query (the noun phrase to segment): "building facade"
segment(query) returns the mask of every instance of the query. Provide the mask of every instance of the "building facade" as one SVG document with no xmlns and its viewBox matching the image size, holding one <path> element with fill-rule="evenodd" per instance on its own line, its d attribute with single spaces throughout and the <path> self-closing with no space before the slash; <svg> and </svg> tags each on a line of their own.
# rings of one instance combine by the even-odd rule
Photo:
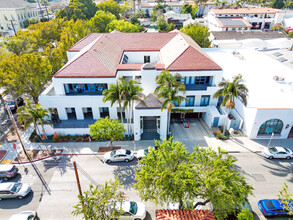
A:
<svg viewBox="0 0 293 220">
<path fill-rule="evenodd" d="M 284 16 L 284 12 L 278 9 L 268 8 L 238 8 L 234 9 L 230 8 L 228 9 L 211 9 L 207 14 L 204 19 L 205 21 L 205 25 L 208 26 L 211 31 L 238 31 L 253 30 L 257 30 L 270 29 L 274 24 L 278 24 L 282 22 Z"/>
<path fill-rule="evenodd" d="M 34 18 L 38 19 L 38 15 L 37 8 L 36 4 L 29 3 L 23 0 L 0 0 L 0 33 L 1 35 L 10 36 L 14 35 L 14 30 L 16 31 L 22 28 L 24 28 L 24 21 L 30 18 Z"/>
<path fill-rule="evenodd" d="M 157 138 L 164 139 L 167 134 L 167 109 L 161 111 L 162 101 L 155 96 L 154 91 L 157 86 L 156 77 L 164 70 L 169 70 L 171 74 L 180 73 L 186 88 L 184 95 L 188 100 L 179 106 L 175 103 L 175 108 L 190 109 L 190 117 L 202 117 L 210 125 L 219 125 L 223 124 L 224 115 L 219 113 L 216 108 L 218 100 L 213 98 L 213 94 L 218 90 L 217 86 L 222 78 L 222 69 L 188 36 L 178 31 L 167 33 L 123 33 L 115 31 L 111 33 L 95 33 L 87 36 L 68 50 L 68 63 L 53 76 L 52 83 L 39 97 L 40 104 L 45 108 L 51 108 L 58 119 L 53 128 L 48 126 L 46 130 L 47 134 L 85 134 L 89 133 L 88 125 L 103 117 L 108 117 L 121 120 L 126 125 L 126 118 L 128 113 L 115 104 L 111 107 L 111 102 L 103 102 L 103 90 L 109 88 L 109 84 L 114 84 L 120 76 L 128 80 L 134 79 L 142 87 L 145 97 L 144 104 L 135 102 L 132 110 L 133 119 L 131 125 L 131 132 L 136 140 Z M 211 112 L 218 112 L 212 116 Z M 122 112 L 122 120 L 119 112 Z"/>
</svg>

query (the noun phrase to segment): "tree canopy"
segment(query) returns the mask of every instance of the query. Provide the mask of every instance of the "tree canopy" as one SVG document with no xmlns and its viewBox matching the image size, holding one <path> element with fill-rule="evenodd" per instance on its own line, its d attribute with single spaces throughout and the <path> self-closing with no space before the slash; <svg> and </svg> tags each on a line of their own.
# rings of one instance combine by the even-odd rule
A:
<svg viewBox="0 0 293 220">
<path fill-rule="evenodd" d="M 116 30 L 122 32 L 139 32 L 139 27 L 136 25 L 134 25 L 129 22 L 122 20 L 113 20 L 107 25 L 106 32 L 110 32 Z"/>
<path fill-rule="evenodd" d="M 136 173 L 136 182 L 134 185 L 141 199 L 145 201 L 151 201 L 161 205 L 168 202 L 179 202 L 181 209 L 184 202 L 192 202 L 196 199 L 201 199 L 210 201 L 213 205 L 215 214 L 218 219 L 223 219 L 231 213 L 235 213 L 235 206 L 241 206 L 252 192 L 252 187 L 246 183 L 245 179 L 236 172 L 234 168 L 234 164 L 235 160 L 230 155 L 226 157 L 222 150 L 215 151 L 210 148 L 203 148 L 195 147 L 194 152 L 189 153 L 181 142 L 174 142 L 172 138 L 168 141 L 156 142 L 157 150 L 151 150 L 140 162 L 143 166 L 140 167 Z"/>
<path fill-rule="evenodd" d="M 90 125 L 89 126 L 89 131 L 92 138 L 97 140 L 100 139 L 106 140 L 110 140 L 110 144 L 112 147 L 112 143 L 113 141 L 122 140 L 124 136 L 124 132 L 126 131 L 123 124 L 120 123 L 119 120 L 115 119 L 109 119 L 107 116 L 106 118 L 102 118 L 96 121 L 94 124 Z"/>
<path fill-rule="evenodd" d="M 159 30 L 159 32 L 169 32 L 175 29 L 176 28 L 174 24 L 172 23 L 168 24 L 165 20 L 164 16 L 162 15 L 158 17 L 156 22 L 158 26 Z"/>
<path fill-rule="evenodd" d="M 198 6 L 196 4 L 192 5 L 191 5 L 187 3 L 185 3 L 182 8 L 180 12 L 182 14 L 189 14 L 187 13 L 191 14 L 192 18 L 194 19 L 196 17 L 196 13 L 198 9 Z"/>
<path fill-rule="evenodd" d="M 289 215 L 293 215 L 293 202 L 292 204 L 293 198 L 293 194 L 290 192 L 289 191 L 288 185 L 285 182 L 281 191 L 280 189 L 278 196 L 280 200 L 283 205 L 283 209 L 287 211 Z"/>
<path fill-rule="evenodd" d="M 124 194 L 122 190 L 122 185 L 117 176 L 113 182 L 113 180 L 107 181 L 103 184 L 99 184 L 96 186 L 90 185 L 87 191 L 83 192 L 83 196 L 78 196 L 79 201 L 77 205 L 74 206 L 74 211 L 71 213 L 76 216 L 78 215 L 82 215 L 84 219 L 96 220 L 100 220 L 119 219 L 119 214 L 118 216 L 120 210 L 117 210 L 117 204 L 121 204 L 124 200 Z"/>
<path fill-rule="evenodd" d="M 112 14 L 108 12 L 101 11 L 97 11 L 96 15 L 91 19 L 92 25 L 92 31 L 95 32 L 99 32 L 103 33 L 106 32 L 107 25 L 116 19 L 115 15 Z"/>
<path fill-rule="evenodd" d="M 111 14 L 115 15 L 118 20 L 120 17 L 119 13 L 120 14 L 122 10 L 121 6 L 117 4 L 114 0 L 109 0 L 102 2 L 96 5 L 97 9 L 98 10 L 111 13 Z"/>
<path fill-rule="evenodd" d="M 186 26 L 185 26 L 179 30 L 186 34 L 190 36 L 200 47 L 209 47 L 211 43 L 211 42 L 209 39 L 209 35 L 210 35 L 208 27 L 203 26 L 196 24 L 190 24 Z"/>
</svg>

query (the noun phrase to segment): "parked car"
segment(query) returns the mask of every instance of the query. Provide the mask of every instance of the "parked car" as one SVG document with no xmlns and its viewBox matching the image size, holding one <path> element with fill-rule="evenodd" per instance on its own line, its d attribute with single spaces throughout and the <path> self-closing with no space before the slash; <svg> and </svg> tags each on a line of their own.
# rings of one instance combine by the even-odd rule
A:
<svg viewBox="0 0 293 220">
<path fill-rule="evenodd" d="M 29 184 L 14 182 L 7 182 L 5 183 L 0 183 L 0 200 L 2 200 L 4 198 L 17 198 L 21 199 L 28 195 L 30 193 L 31 189 L 30 185 Z"/>
<path fill-rule="evenodd" d="M 130 201 L 123 201 L 121 205 L 119 204 L 116 206 L 117 210 L 121 210 L 120 212 L 119 219 L 124 220 L 141 220 L 145 219 L 146 215 L 146 208 L 144 204 L 142 203 Z"/>
<path fill-rule="evenodd" d="M 0 179 L 2 179 L 6 181 L 6 180 L 14 178 L 17 174 L 18 173 L 18 169 L 15 165 L 9 164 L 0 164 Z"/>
<path fill-rule="evenodd" d="M 293 153 L 290 149 L 283 147 L 269 147 L 271 148 L 267 148 L 262 151 L 264 157 L 269 158 L 267 159 L 282 158 L 289 159 L 293 158 Z"/>
<path fill-rule="evenodd" d="M 8 104 L 8 106 L 11 111 L 15 111 L 17 108 L 16 103 L 15 105 L 15 101 L 10 101 Z M 18 97 L 16 100 L 18 106 L 22 106 L 24 103 L 24 101 L 22 97 Z"/>
<path fill-rule="evenodd" d="M 152 146 L 148 147 L 148 149 L 144 149 L 138 150 L 137 155 L 137 159 L 139 159 L 139 160 L 146 156 L 150 151 L 151 149 L 156 150 L 157 150 L 157 147 L 153 147 Z"/>
<path fill-rule="evenodd" d="M 35 211 L 23 211 L 17 214 L 12 215 L 9 219 L 10 220 L 37 220 L 38 218 L 37 212 Z"/>
<path fill-rule="evenodd" d="M 118 149 L 120 150 L 115 150 L 108 152 L 104 154 L 104 160 L 106 163 L 115 162 L 123 161 L 128 162 L 134 159 L 134 155 L 133 151 L 122 149 Z"/>
<path fill-rule="evenodd" d="M 262 212 L 264 216 L 288 216 L 288 211 L 287 211 L 283 209 L 283 205 L 280 200 L 272 199 L 263 199 L 265 200 L 261 200 L 258 202 L 258 206 L 261 212 Z M 288 201 L 292 204 L 290 205 L 293 205 L 293 201 Z"/>
</svg>

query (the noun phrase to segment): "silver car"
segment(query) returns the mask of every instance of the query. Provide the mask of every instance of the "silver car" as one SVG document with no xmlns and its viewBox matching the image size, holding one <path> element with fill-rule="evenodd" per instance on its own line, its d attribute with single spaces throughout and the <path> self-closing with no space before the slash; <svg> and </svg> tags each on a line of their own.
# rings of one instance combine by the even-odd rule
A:
<svg viewBox="0 0 293 220">
<path fill-rule="evenodd" d="M 0 167 L 0 179 L 2 179 L 6 181 L 6 180 L 14 178 L 17 174 L 18 173 L 18 169 L 15 165 L 9 164 L 1 164 Z"/>
<path fill-rule="evenodd" d="M 4 183 L 0 183 L 0 200 L 4 199 L 5 198 L 17 198 L 21 199 L 30 193 L 31 189 L 30 185 L 29 184 L 14 182 L 8 182 Z"/>
<path fill-rule="evenodd" d="M 118 149 L 120 150 L 115 150 L 108 152 L 104 154 L 104 161 L 107 163 L 114 162 L 118 162 L 123 161 L 128 162 L 134 159 L 134 155 L 133 151 L 122 149 Z"/>
<path fill-rule="evenodd" d="M 293 158 L 293 153 L 290 149 L 283 147 L 270 147 L 272 148 L 267 148 L 263 150 L 263 156 L 269 159 L 280 158 L 289 159 Z"/>
</svg>

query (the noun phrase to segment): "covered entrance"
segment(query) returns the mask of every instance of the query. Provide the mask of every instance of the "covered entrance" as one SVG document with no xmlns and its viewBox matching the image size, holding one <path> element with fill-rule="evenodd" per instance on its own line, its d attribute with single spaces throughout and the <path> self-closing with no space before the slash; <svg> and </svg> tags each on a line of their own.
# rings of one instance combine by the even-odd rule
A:
<svg viewBox="0 0 293 220">
<path fill-rule="evenodd" d="M 152 116 L 145 116 L 141 117 L 141 127 L 143 131 L 142 132 L 141 136 L 141 140 L 151 140 L 155 139 L 158 140 L 160 139 L 160 135 L 158 132 L 159 129 L 158 126 L 160 123 L 160 117 Z"/>
</svg>

